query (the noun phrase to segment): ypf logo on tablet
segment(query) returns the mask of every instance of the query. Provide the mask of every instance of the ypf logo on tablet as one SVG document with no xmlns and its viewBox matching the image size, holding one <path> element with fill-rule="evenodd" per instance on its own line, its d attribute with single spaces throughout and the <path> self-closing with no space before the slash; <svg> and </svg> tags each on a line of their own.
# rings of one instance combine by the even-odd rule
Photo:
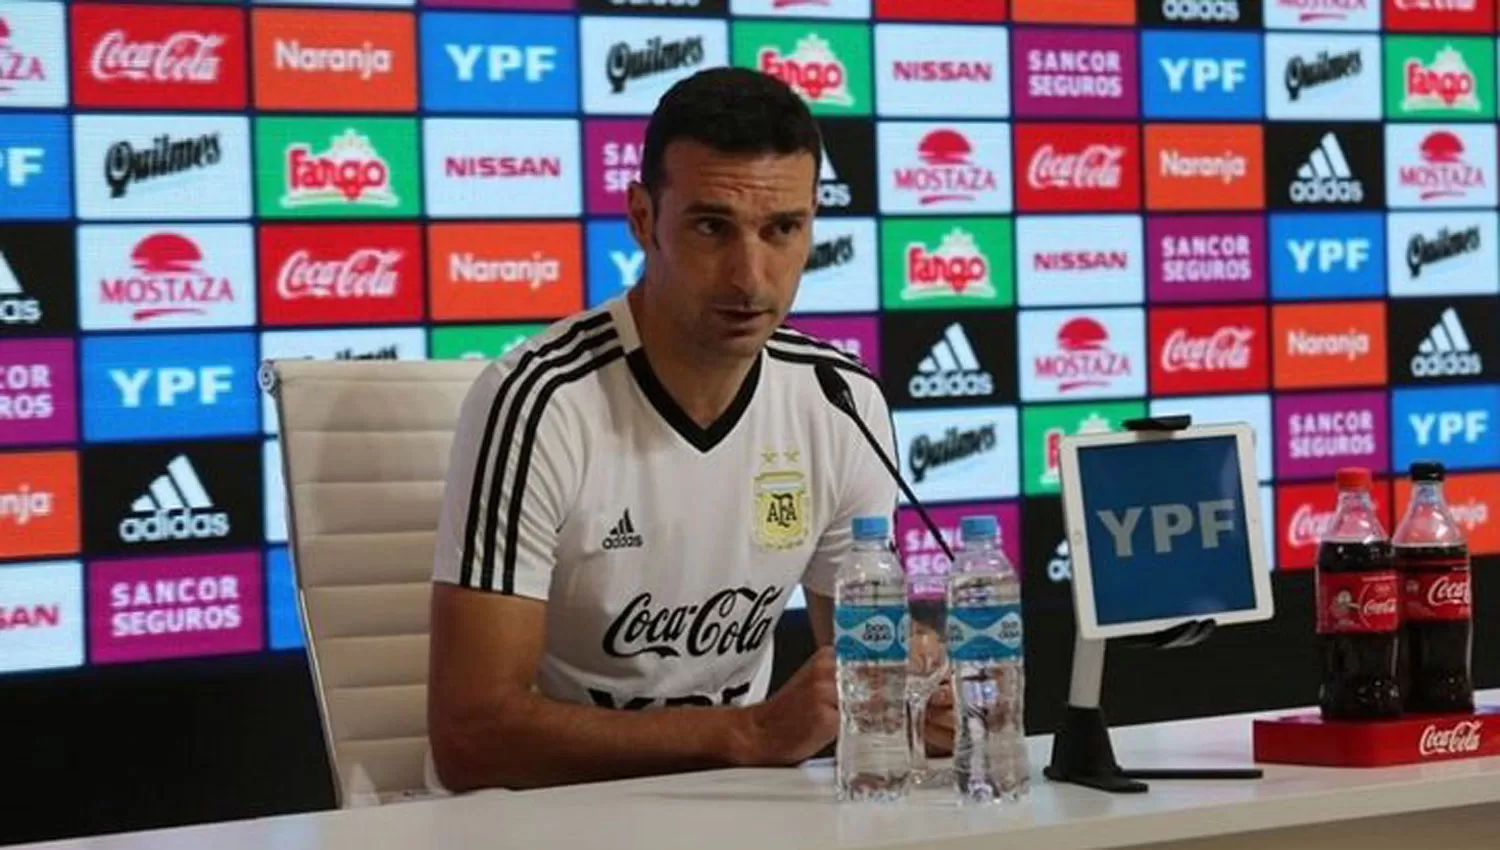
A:
<svg viewBox="0 0 1500 850">
<path fill-rule="evenodd" d="M 429 118 L 424 123 L 424 164 L 427 214 L 435 218 L 576 216 L 582 213 L 582 164 L 580 160 L 579 121 L 568 119 L 461 119 Z"/>
<path fill-rule="evenodd" d="M 0 340 L 0 446 L 69 443 L 76 439 L 76 393 L 73 340 L 69 338 Z"/>
<path fill-rule="evenodd" d="M 1019 494 L 1019 465 L 1016 450 L 1018 431 L 1017 409 L 1013 407 L 974 407 L 924 411 L 898 411 L 893 414 L 895 437 L 902 473 L 919 499 L 926 503 L 1012 498 Z"/>
<path fill-rule="evenodd" d="M 76 270 L 75 232 L 73 226 L 58 224 L 8 225 L 0 228 L 0 337 L 15 335 L 32 336 L 39 334 L 69 332 L 76 329 Z"/>
<path fill-rule="evenodd" d="M 84 659 L 84 618 L 82 580 L 83 568 L 79 561 L 59 561 L 7 565 L 0 572 L 0 672 L 52 669 L 80 666 Z"/>
<path fill-rule="evenodd" d="M 885 24 L 875 27 L 877 110 L 881 116 L 923 117 L 936 114 L 982 118 L 1004 118 L 1010 114 L 1010 90 L 1008 30 L 1000 27 L 953 27 Z"/>
<path fill-rule="evenodd" d="M 1148 31 L 1142 34 L 1143 103 L 1146 118 L 1216 119 L 1260 118 L 1263 113 L 1261 36 L 1252 34 L 1156 31 Z"/>
<path fill-rule="evenodd" d="M 1321 215 L 1290 214 L 1272 216 L 1270 222 L 1272 295 L 1277 300 L 1304 300 L 1383 297 L 1386 287 L 1385 256 L 1385 216 L 1377 212 Z"/>
<path fill-rule="evenodd" d="M 1008 213 L 1012 207 L 1011 162 L 1010 124 L 970 122 L 946 124 L 906 122 L 881 122 L 878 126 L 881 212 L 935 215 L 973 213 Z"/>
<path fill-rule="evenodd" d="M 1500 443 L 1494 432 L 1500 420 L 1500 386 L 1487 384 L 1453 387 L 1394 390 L 1392 403 L 1395 437 L 1395 466 L 1402 470 L 1415 460 L 1437 460 L 1451 469 L 1489 468 L 1500 465 Z"/>
<path fill-rule="evenodd" d="M 338 225 L 320 224 L 311 226 L 264 225 L 259 230 L 260 286 L 263 322 L 268 325 L 298 325 L 395 323 L 420 321 L 423 310 L 423 264 L 422 235 L 419 225 L 393 224 Z"/>
<path fill-rule="evenodd" d="M 1148 124 L 1145 129 L 1146 192 L 1148 207 L 1155 210 L 1223 210 L 1262 209 L 1265 205 L 1263 149 L 1263 127 L 1259 125 L 1182 125 Z"/>
<path fill-rule="evenodd" d="M 1444 207 L 1493 208 L 1500 200 L 1496 185 L 1496 126 L 1492 125 L 1412 125 L 1390 124 L 1386 126 L 1387 186 L 1390 207 L 1400 209 Z"/>
<path fill-rule="evenodd" d="M 7 113 L 0 127 L 0 220 L 52 220 L 68 218 L 72 213 L 71 172 L 69 166 L 69 125 L 66 117 L 59 115 Z"/>
<path fill-rule="evenodd" d="M 423 15 L 421 41 L 424 106 L 431 111 L 538 113 L 572 113 L 578 111 L 579 52 L 576 20 L 570 16 L 469 13 L 430 13 Z"/>
<path fill-rule="evenodd" d="M 84 519 L 84 540 L 90 553 L 129 554 L 222 549 L 228 546 L 250 546 L 260 541 L 263 529 L 260 485 L 261 440 L 247 440 L 139 445 L 90 446 L 84 450 L 84 479 L 93 482 Z"/>
<path fill-rule="evenodd" d="M 258 422 L 255 340 L 249 332 L 222 333 L 85 336 L 82 346 L 85 439 L 92 441 L 115 441 L 153 438 L 215 436 L 254 433 Z"/>
<path fill-rule="evenodd" d="M 132 116 L 110 115 L 76 115 L 74 158 L 80 218 L 114 220 L 233 219 L 250 217 L 249 120 L 235 115 L 151 115 Z"/>
<path fill-rule="evenodd" d="M 343 111 L 408 111 L 416 108 L 416 56 L 414 16 L 404 12 L 356 12 L 317 10 L 257 9 L 251 12 L 256 72 L 254 82 L 256 108 Z"/>
<path fill-rule="evenodd" d="M 1015 293 L 1011 267 L 1013 248 L 1013 221 L 1001 218 L 939 219 L 886 219 L 881 222 L 881 272 L 883 303 L 886 309 L 974 309 L 1012 305 Z"/>
<path fill-rule="evenodd" d="M 115 663 L 251 652 L 263 650 L 263 574 L 259 551 L 220 554 L 93 561 L 88 578 L 89 640 L 92 663 Z"/>
<path fill-rule="evenodd" d="M 1147 263 L 1150 282 L 1150 300 L 1155 302 L 1261 301 L 1265 297 L 1267 282 L 1265 221 L 1257 216 L 1215 216 L 1197 217 L 1153 216 L 1148 219 L 1146 229 Z"/>
<path fill-rule="evenodd" d="M 78 553 L 80 539 L 78 505 L 79 480 L 77 454 L 70 451 L 41 452 L 0 454 L 0 559 Z"/>
<path fill-rule="evenodd" d="M 793 313 L 873 312 L 880 307 L 880 273 L 876 221 L 871 218 L 819 218 L 813 222 L 813 243 L 792 309 Z M 632 241 L 631 263 L 612 255 L 611 260 L 624 276 L 630 264 L 644 259 Z"/>
<path fill-rule="evenodd" d="M 178 225 L 174 226 L 108 225 L 85 225 L 79 228 L 80 279 L 79 284 L 80 323 L 84 330 L 125 330 L 166 328 L 247 326 L 255 323 L 252 227 L 248 225 Z"/>
<path fill-rule="evenodd" d="M 1277 396 L 1275 402 L 1277 465 L 1277 478 L 1329 478 L 1342 466 L 1364 466 L 1377 473 L 1387 470 L 1389 429 L 1387 414 L 1387 398 L 1384 392 L 1328 394 L 1291 394 Z"/>
<path fill-rule="evenodd" d="M 1391 213 L 1388 220 L 1388 271 L 1391 297 L 1419 297 L 1443 295 L 1500 295 L 1500 280 L 1494 271 L 1500 267 L 1500 216 L 1493 211 L 1443 211 L 1426 213 Z"/>
<path fill-rule="evenodd" d="M 416 141 L 416 120 L 399 118 L 304 118 L 260 117 L 256 124 L 256 176 L 259 215 L 268 218 L 414 218 L 421 209 Z"/>
<path fill-rule="evenodd" d="M 1377 36 L 1342 35 L 1326 33 L 1306 34 L 1274 33 L 1266 36 L 1266 65 L 1267 117 L 1277 120 L 1380 120 L 1383 116 L 1381 64 L 1381 39 Z"/>
<path fill-rule="evenodd" d="M 75 105 L 82 107 L 132 108 L 243 109 L 246 104 L 245 14 L 239 9 L 184 6 L 134 6 L 127 10 L 111 5 L 76 4 L 71 13 L 71 38 Z"/>
<path fill-rule="evenodd" d="M 65 8 L 62 3 L 42 2 L 0 2 L 0 108 L 29 107 L 64 107 L 68 101 L 68 70 L 65 42 Z"/>
</svg>

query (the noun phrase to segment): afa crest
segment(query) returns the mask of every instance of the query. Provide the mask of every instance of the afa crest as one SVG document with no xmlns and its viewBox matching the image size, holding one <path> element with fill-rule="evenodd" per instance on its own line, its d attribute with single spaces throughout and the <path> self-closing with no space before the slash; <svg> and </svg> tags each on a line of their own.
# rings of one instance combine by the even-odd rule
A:
<svg viewBox="0 0 1500 850">
<path fill-rule="evenodd" d="M 756 543 L 763 548 L 776 550 L 795 549 L 806 541 L 810 524 L 810 505 L 806 477 L 799 469 L 772 469 L 757 474 L 753 483 L 755 494 L 752 523 Z M 795 464 L 801 452 L 768 452 L 763 452 L 762 467 L 774 467 L 779 459 L 785 457 L 788 464 Z"/>
</svg>

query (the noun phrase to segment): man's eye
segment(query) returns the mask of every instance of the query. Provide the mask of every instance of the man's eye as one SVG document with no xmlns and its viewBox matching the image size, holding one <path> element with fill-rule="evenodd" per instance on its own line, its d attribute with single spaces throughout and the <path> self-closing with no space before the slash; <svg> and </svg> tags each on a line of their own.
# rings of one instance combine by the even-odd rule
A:
<svg viewBox="0 0 1500 850">
<path fill-rule="evenodd" d="M 695 230 L 700 234 L 706 236 L 715 236 L 724 232 L 725 226 L 722 221 L 715 219 L 699 219 L 695 225 Z"/>
<path fill-rule="evenodd" d="M 786 236 L 792 235 L 802 230 L 803 226 L 802 222 L 793 220 L 791 221 L 785 221 L 781 222 L 776 225 L 776 232 L 781 235 Z"/>
</svg>

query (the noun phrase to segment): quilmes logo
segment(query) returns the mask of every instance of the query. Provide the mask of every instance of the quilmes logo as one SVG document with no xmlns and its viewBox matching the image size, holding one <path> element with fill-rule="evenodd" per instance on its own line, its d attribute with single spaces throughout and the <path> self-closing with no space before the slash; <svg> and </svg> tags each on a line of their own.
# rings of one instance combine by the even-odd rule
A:
<svg viewBox="0 0 1500 850">
<path fill-rule="evenodd" d="M 619 94 L 624 92 L 628 84 L 651 76 L 694 68 L 704 64 L 707 54 L 703 36 L 692 36 L 673 40 L 654 35 L 642 44 L 620 41 L 611 46 L 607 54 L 605 71 L 612 93 Z"/>
<path fill-rule="evenodd" d="M 908 455 L 914 484 L 922 483 L 931 472 L 942 467 L 968 460 L 983 454 L 995 451 L 999 445 L 996 425 L 984 425 L 974 428 L 949 427 L 935 437 L 924 433 L 915 438 L 909 446 Z"/>
<path fill-rule="evenodd" d="M 1417 57 L 1407 58 L 1403 64 L 1403 98 L 1401 107 L 1405 112 L 1436 110 L 1470 112 L 1477 113 L 1484 108 L 1478 96 L 1478 80 L 1460 51 L 1450 46 L 1444 46 L 1429 63 Z"/>
<path fill-rule="evenodd" d="M 1284 81 L 1288 99 L 1294 103 L 1298 102 L 1304 93 L 1341 81 L 1362 76 L 1365 66 L 1364 51 L 1360 47 L 1350 50 L 1333 52 L 1320 50 L 1310 58 L 1299 55 L 1292 57 L 1286 64 Z"/>
<path fill-rule="evenodd" d="M 130 515 L 119 522 L 119 538 L 126 543 L 214 540 L 228 536 L 231 530 L 229 513 L 216 509 L 188 456 L 179 454 L 167 464 L 164 472 L 153 480 L 144 492 L 130 504 Z"/>
<path fill-rule="evenodd" d="M 1337 133 L 1329 132 L 1324 134 L 1316 148 L 1308 155 L 1304 164 L 1298 168 L 1295 179 L 1290 186 L 1290 199 L 1297 204 L 1361 204 L 1365 199 L 1365 185 L 1352 170 Z"/>
<path fill-rule="evenodd" d="M 153 138 L 149 146 L 142 147 L 128 140 L 117 141 L 106 150 L 104 165 L 104 179 L 109 188 L 111 198 L 124 198 L 132 186 L 158 179 L 204 169 L 219 163 L 222 157 L 221 134 L 214 132 L 179 138 L 165 132 Z"/>
<path fill-rule="evenodd" d="M 947 296 L 971 297 L 977 299 L 992 299 L 998 294 L 991 276 L 992 262 L 981 249 L 972 233 L 956 227 L 946 233 L 935 250 L 920 242 L 909 243 L 905 249 L 906 286 L 901 295 L 902 300 L 915 301 Z"/>
<path fill-rule="evenodd" d="M 1477 252 L 1481 249 L 1481 228 L 1477 225 L 1465 229 L 1453 230 L 1443 226 L 1430 236 L 1419 233 L 1414 234 L 1409 241 L 1406 254 L 1406 263 L 1413 279 L 1420 278 L 1423 268 L 1458 257 Z"/>
<path fill-rule="evenodd" d="M 954 322 L 945 329 L 941 338 L 933 344 L 928 355 L 919 362 L 916 373 L 908 382 L 908 389 L 913 398 L 956 398 L 989 396 L 995 392 L 994 377 L 982 368 L 978 357 L 961 324 Z"/>
<path fill-rule="evenodd" d="M 1410 359 L 1410 374 L 1417 378 L 1440 377 L 1469 377 L 1483 374 L 1483 357 L 1475 351 L 1458 313 L 1454 308 L 1448 307 L 1419 344 L 1417 353 Z"/>
<path fill-rule="evenodd" d="M 318 150 L 305 143 L 290 144 L 285 151 L 285 189 L 280 200 L 282 207 L 293 208 L 337 204 L 352 204 L 391 208 L 402 203 L 393 186 L 390 163 L 376 150 L 369 137 L 350 127 L 340 135 L 330 139 L 326 147 Z"/>
<path fill-rule="evenodd" d="M 794 51 L 784 55 L 777 46 L 762 46 L 757 53 L 756 69 L 784 82 L 810 103 L 851 107 L 856 103 L 849 86 L 849 71 L 843 60 L 834 52 L 829 42 L 815 33 L 811 33 L 797 41 Z"/>
</svg>

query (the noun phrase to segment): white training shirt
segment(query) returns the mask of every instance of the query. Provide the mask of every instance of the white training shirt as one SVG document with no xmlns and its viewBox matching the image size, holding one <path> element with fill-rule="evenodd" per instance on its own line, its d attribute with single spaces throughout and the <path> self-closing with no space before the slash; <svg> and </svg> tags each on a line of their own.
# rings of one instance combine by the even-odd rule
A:
<svg viewBox="0 0 1500 850">
<path fill-rule="evenodd" d="M 542 693 L 557 700 L 623 708 L 754 703 L 764 698 L 770 675 L 774 628 L 797 583 L 831 596 L 835 572 L 851 541 L 850 522 L 858 514 L 892 515 L 897 488 L 852 421 L 825 399 L 813 373 L 815 363 L 834 364 L 849 384 L 863 417 L 888 452 L 893 452 L 890 414 L 877 383 L 858 361 L 807 335 L 782 329 L 769 341 L 729 409 L 711 428 L 700 429 L 658 383 L 641 349 L 630 307 L 623 296 L 552 326 L 487 368 L 467 395 L 453 448 L 437 545 L 435 581 L 547 601 L 545 648 L 536 679 Z"/>
</svg>

